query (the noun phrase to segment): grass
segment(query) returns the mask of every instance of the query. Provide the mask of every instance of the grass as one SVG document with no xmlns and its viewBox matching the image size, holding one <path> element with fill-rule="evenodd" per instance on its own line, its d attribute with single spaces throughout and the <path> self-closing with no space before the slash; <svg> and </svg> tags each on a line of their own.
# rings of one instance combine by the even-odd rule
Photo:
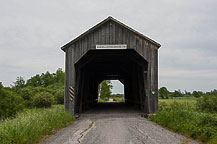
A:
<svg viewBox="0 0 217 144">
<path fill-rule="evenodd" d="M 116 102 L 125 102 L 125 101 L 124 97 L 113 97 L 113 101 Z M 98 101 L 99 102 L 109 102 L 109 100 L 99 98 Z"/>
<path fill-rule="evenodd" d="M 170 104 L 174 102 L 183 103 L 181 104 L 186 103 L 187 103 L 193 106 L 195 106 L 196 102 L 196 100 L 199 98 L 191 97 L 177 97 L 179 98 L 165 99 L 159 99 L 159 103 L 163 103 L 161 102 L 168 104 Z"/>
<path fill-rule="evenodd" d="M 159 124 L 176 132 L 179 132 L 184 134 L 194 139 L 197 139 L 203 142 L 210 144 L 217 144 L 217 115 L 212 113 L 203 113 L 198 111 L 195 105 L 196 103 L 196 98 L 177 98 L 175 99 L 159 100 L 159 110 L 157 113 L 157 115 L 153 115 L 149 117 L 149 119 Z"/>
<path fill-rule="evenodd" d="M 24 112 L 18 114 L 15 118 L 11 119 L 1 120 L 0 123 L 0 143 L 3 144 L 32 144 L 40 141 L 44 136 L 49 135 L 50 135 L 56 132 L 54 131 L 59 128 L 64 127 L 71 123 L 74 119 L 73 115 L 64 111 L 64 109 L 63 105 L 56 105 L 46 109 L 45 108 L 37 109 L 29 109 Z"/>
<path fill-rule="evenodd" d="M 98 102 L 108 102 L 106 100 L 102 99 L 98 99 Z"/>
<path fill-rule="evenodd" d="M 125 99 L 123 98 L 114 98 L 114 101 L 117 102 L 125 102 Z"/>
</svg>

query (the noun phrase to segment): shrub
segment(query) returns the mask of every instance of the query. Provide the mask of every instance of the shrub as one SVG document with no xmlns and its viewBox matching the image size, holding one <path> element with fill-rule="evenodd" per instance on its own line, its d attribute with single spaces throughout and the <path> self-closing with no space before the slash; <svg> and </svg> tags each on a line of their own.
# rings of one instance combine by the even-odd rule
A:
<svg viewBox="0 0 217 144">
<path fill-rule="evenodd" d="M 33 87 L 27 87 L 23 88 L 18 91 L 19 95 L 23 96 L 22 97 L 25 101 L 25 107 L 32 107 L 32 101 L 34 94 L 35 96 L 33 89 Z"/>
<path fill-rule="evenodd" d="M 207 112 L 217 112 L 217 95 L 205 94 L 207 95 L 204 95 L 200 98 L 198 99 L 196 104 L 199 110 Z"/>
<path fill-rule="evenodd" d="M 197 98 L 201 97 L 203 94 L 203 92 L 201 91 L 193 91 L 192 95 Z"/>
<path fill-rule="evenodd" d="M 30 101 L 31 99 L 32 96 L 33 98 L 34 93 L 32 89 L 33 88 L 27 87 L 20 89 L 18 93 L 20 94 L 18 95 L 21 95 L 24 100 Z"/>
<path fill-rule="evenodd" d="M 14 116 L 17 112 L 22 110 L 24 107 L 23 102 L 24 104 L 24 101 L 21 96 L 20 96 L 13 92 L 5 89 L 3 88 L 1 88 L 0 91 L 0 119 L 6 118 L 12 116 Z"/>
<path fill-rule="evenodd" d="M 217 130 L 217 118 L 215 114 L 207 113 L 200 113 L 194 110 L 192 110 L 191 106 L 187 104 L 182 104 L 175 102 L 168 105 L 162 105 L 157 113 L 157 115 L 153 115 L 148 118 L 153 121 L 154 121 L 163 126 L 173 130 L 176 131 L 183 133 L 195 139 L 199 139 L 203 142 L 207 142 L 215 140 L 217 135 L 216 136 Z"/>
<path fill-rule="evenodd" d="M 36 94 L 33 98 L 32 103 L 34 107 L 42 108 L 43 107 L 51 107 L 52 103 L 53 105 L 54 100 L 54 96 L 51 94 L 47 92 L 40 92 Z"/>
<path fill-rule="evenodd" d="M 61 89 L 57 90 L 54 94 L 57 104 L 64 104 L 64 89 Z"/>
<path fill-rule="evenodd" d="M 54 94 L 54 90 L 44 87 L 40 86 L 36 87 L 35 86 L 32 90 L 34 91 L 32 92 L 36 94 L 42 92 L 47 92 L 51 94 Z"/>
<path fill-rule="evenodd" d="M 46 87 L 49 89 L 55 90 L 60 89 L 64 89 L 64 84 L 60 83 L 55 83 Z"/>
<path fill-rule="evenodd" d="M 172 97 L 183 97 L 184 96 L 180 90 L 175 90 L 173 94 L 172 93 Z"/>
</svg>

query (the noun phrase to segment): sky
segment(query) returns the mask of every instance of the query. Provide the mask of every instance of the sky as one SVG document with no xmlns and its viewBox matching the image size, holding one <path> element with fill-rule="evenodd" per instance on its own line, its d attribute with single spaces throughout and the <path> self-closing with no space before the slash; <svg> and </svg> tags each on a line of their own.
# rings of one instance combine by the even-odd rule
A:
<svg viewBox="0 0 217 144">
<path fill-rule="evenodd" d="M 166 86 L 171 92 L 177 89 L 191 91 L 196 90 L 209 91 L 217 88 L 217 0 L 163 0 L 159 1 L 155 0 L 84 0 L 9 0 L 0 0 L 0 80 L 4 86 L 9 86 L 19 76 L 29 79 L 30 77 L 47 71 L 54 72 L 59 68 L 64 68 L 64 52 L 59 48 L 104 19 L 111 16 L 136 30 L 161 44 L 159 51 L 159 87 Z M 114 85 L 113 93 L 119 93 L 123 92 L 123 85 L 113 81 Z"/>
</svg>

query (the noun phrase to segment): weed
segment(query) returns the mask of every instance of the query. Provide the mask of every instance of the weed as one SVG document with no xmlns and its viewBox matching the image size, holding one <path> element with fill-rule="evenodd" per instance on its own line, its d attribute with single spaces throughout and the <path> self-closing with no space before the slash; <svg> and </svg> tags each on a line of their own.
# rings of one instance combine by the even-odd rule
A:
<svg viewBox="0 0 217 144">
<path fill-rule="evenodd" d="M 8 119 L 0 121 L 0 143 L 3 144 L 31 144 L 37 142 L 45 135 L 47 135 L 52 134 L 54 129 L 56 128 L 63 127 L 72 122 L 74 118 L 70 113 L 65 112 L 63 106 L 57 105 L 59 106 L 52 106 L 52 108 L 47 109 L 43 108 L 37 109 L 29 109 L 22 113 L 20 113 L 13 119 Z"/>
<path fill-rule="evenodd" d="M 163 105 L 160 105 L 159 110 L 157 113 L 157 115 L 153 115 L 148 118 L 153 121 L 154 121 L 163 126 L 172 129 L 172 130 L 186 134 L 192 138 L 202 140 L 200 141 L 205 142 L 214 141 L 211 139 L 216 139 L 217 129 L 217 118 L 215 114 L 207 113 L 202 113 L 197 111 L 194 106 L 188 103 L 181 103 L 174 101 L 176 102 L 168 103 L 170 104 L 163 103 Z"/>
</svg>

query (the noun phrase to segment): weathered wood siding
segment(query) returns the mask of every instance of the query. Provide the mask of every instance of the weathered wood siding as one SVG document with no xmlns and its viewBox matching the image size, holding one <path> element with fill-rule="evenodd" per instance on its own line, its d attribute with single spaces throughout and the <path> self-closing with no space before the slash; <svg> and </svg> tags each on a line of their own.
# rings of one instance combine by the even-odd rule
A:
<svg viewBox="0 0 217 144">
<path fill-rule="evenodd" d="M 108 22 L 99 27 L 92 32 L 83 37 L 71 45 L 66 51 L 66 80 L 65 103 L 65 108 L 71 110 L 74 106 L 74 102 L 69 102 L 68 95 L 68 87 L 71 86 L 75 87 L 75 71 L 74 64 L 79 61 L 80 58 L 83 57 L 88 50 L 96 48 L 96 45 L 115 44 L 127 44 L 127 49 L 135 49 L 148 63 L 148 68 L 147 72 L 144 72 L 144 96 L 140 99 L 144 100 L 145 106 L 145 111 L 149 113 L 149 112 L 153 113 L 157 111 L 158 107 L 158 47 L 154 44 L 140 36 L 127 29 L 123 27 L 119 24 L 112 21 L 108 21 Z M 148 96 L 146 96 L 146 90 L 148 90 Z"/>
</svg>

